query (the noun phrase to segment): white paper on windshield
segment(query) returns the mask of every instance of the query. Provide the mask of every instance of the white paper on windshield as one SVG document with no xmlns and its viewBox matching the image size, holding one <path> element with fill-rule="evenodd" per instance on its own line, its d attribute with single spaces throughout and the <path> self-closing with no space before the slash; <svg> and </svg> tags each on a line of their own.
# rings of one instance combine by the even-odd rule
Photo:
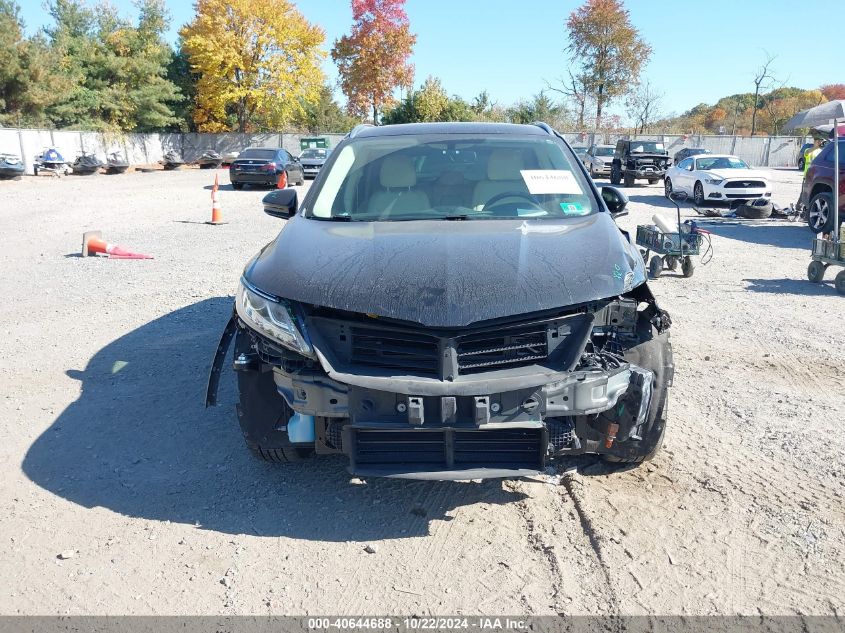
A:
<svg viewBox="0 0 845 633">
<path fill-rule="evenodd" d="M 521 170 L 522 177 L 528 189 L 530 194 L 567 194 L 582 195 L 583 191 L 574 176 L 572 172 L 563 170 Z"/>
</svg>

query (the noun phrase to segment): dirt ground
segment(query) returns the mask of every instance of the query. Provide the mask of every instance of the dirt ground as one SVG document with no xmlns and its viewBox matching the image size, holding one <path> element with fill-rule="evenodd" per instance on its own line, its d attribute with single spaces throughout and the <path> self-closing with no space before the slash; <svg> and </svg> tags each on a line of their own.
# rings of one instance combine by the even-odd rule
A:
<svg viewBox="0 0 845 633">
<path fill-rule="evenodd" d="M 677 370 L 664 449 L 654 461 L 638 468 L 610 469 L 590 457 L 559 465 L 559 473 L 530 480 L 474 483 L 372 480 L 352 485 L 343 459 L 324 458 L 282 468 L 256 461 L 243 445 L 234 415 L 234 378 L 227 369 L 219 408 L 203 409 L 205 380 L 242 266 L 279 230 L 282 222 L 261 213 L 262 190 L 221 191 L 225 225 L 209 227 L 211 171 L 191 171 L 0 181 L 0 294 L 0 554 L 0 613 L 5 614 L 659 614 L 841 614 L 845 605 L 845 434 L 843 297 L 836 295 L 829 271 L 825 285 L 812 285 L 805 278 L 811 234 L 801 222 L 711 220 L 715 257 L 689 280 L 669 273 L 652 285 L 670 315 Z M 78 257 L 82 232 L 100 229 L 108 240 L 156 257 L 148 262 Z M 629 229 L 669 209 L 659 184 L 629 189 L 631 214 L 619 223 Z M 800 180 L 797 171 L 773 171 L 775 201 L 784 205 L 797 199 Z"/>
</svg>

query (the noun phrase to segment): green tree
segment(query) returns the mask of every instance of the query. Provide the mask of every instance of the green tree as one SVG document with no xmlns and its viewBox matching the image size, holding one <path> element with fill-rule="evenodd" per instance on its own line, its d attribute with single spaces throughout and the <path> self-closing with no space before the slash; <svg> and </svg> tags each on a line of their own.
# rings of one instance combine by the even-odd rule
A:
<svg viewBox="0 0 845 633">
<path fill-rule="evenodd" d="M 580 7 L 571 13 L 567 21 L 568 39 L 569 43 L 567 49 L 578 72 L 576 76 L 596 104 L 595 128 L 600 129 L 603 110 L 607 104 L 630 91 L 631 87 L 637 84 L 642 67 L 647 63 L 652 51 L 651 47 L 641 38 L 637 29 L 631 24 L 629 12 L 625 10 L 621 0 L 588 0 Z"/>
<path fill-rule="evenodd" d="M 553 101 L 544 91 L 540 91 L 529 100 L 519 102 L 507 110 L 508 119 L 514 123 L 528 124 L 538 121 L 545 122 L 557 129 L 564 129 L 568 127 L 568 112 L 564 106 Z"/>
<path fill-rule="evenodd" d="M 48 8 L 56 24 L 44 30 L 50 39 L 52 48 L 61 59 L 61 69 L 73 85 L 68 95 L 50 108 L 50 116 L 60 127 L 79 127 L 85 129 L 152 131 L 163 129 L 178 122 L 172 106 L 181 100 L 179 89 L 166 75 L 172 52 L 162 37 L 169 24 L 163 0 L 138 0 L 139 18 L 134 26 L 119 16 L 113 7 L 103 4 L 92 10 L 79 0 L 52 0 Z"/>
<path fill-rule="evenodd" d="M 348 115 L 338 104 L 335 100 L 332 90 L 328 85 L 324 85 L 320 91 L 319 99 L 315 102 L 303 102 L 303 111 L 293 121 L 294 126 L 309 133 L 330 132 L 344 133 L 350 131 L 353 127 L 361 122 L 359 118 Z"/>
<path fill-rule="evenodd" d="M 45 126 L 51 124 L 46 112 L 49 106 L 61 97 L 70 87 L 69 83 L 56 69 L 57 61 L 41 35 L 26 40 L 23 36 L 23 25 L 17 3 L 12 0 L 0 0 L 0 124 L 20 126 Z"/>
<path fill-rule="evenodd" d="M 471 121 L 477 118 L 473 109 L 466 101 L 456 96 L 450 97 L 443 87 L 441 81 L 434 77 L 429 77 L 419 89 L 412 92 L 402 101 L 383 115 L 382 123 L 389 124 L 427 122 L 462 121 Z"/>
</svg>

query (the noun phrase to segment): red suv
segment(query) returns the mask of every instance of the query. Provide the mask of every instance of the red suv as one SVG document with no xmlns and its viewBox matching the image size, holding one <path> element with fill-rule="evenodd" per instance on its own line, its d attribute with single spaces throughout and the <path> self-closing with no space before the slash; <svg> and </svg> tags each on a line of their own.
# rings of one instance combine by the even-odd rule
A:
<svg viewBox="0 0 845 633">
<path fill-rule="evenodd" d="M 806 208 L 808 223 L 813 233 L 829 233 L 833 231 L 833 216 L 834 142 L 826 144 L 810 166 L 805 176 L 800 199 L 801 204 Z M 845 218 L 845 139 L 839 139 L 839 156 L 840 160 L 839 169 L 839 214 L 840 224 Z"/>
</svg>

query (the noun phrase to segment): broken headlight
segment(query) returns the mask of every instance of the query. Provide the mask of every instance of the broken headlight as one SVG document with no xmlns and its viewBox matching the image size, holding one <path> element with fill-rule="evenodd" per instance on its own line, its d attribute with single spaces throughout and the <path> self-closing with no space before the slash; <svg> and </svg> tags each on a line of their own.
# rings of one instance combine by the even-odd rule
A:
<svg viewBox="0 0 845 633">
<path fill-rule="evenodd" d="M 258 333 L 275 342 L 302 355 L 314 358 L 315 354 L 312 347 L 303 335 L 297 324 L 297 320 L 292 311 L 290 304 L 286 301 L 276 299 L 249 285 L 241 278 L 238 289 L 236 300 L 236 311 L 241 320 Z"/>
</svg>

